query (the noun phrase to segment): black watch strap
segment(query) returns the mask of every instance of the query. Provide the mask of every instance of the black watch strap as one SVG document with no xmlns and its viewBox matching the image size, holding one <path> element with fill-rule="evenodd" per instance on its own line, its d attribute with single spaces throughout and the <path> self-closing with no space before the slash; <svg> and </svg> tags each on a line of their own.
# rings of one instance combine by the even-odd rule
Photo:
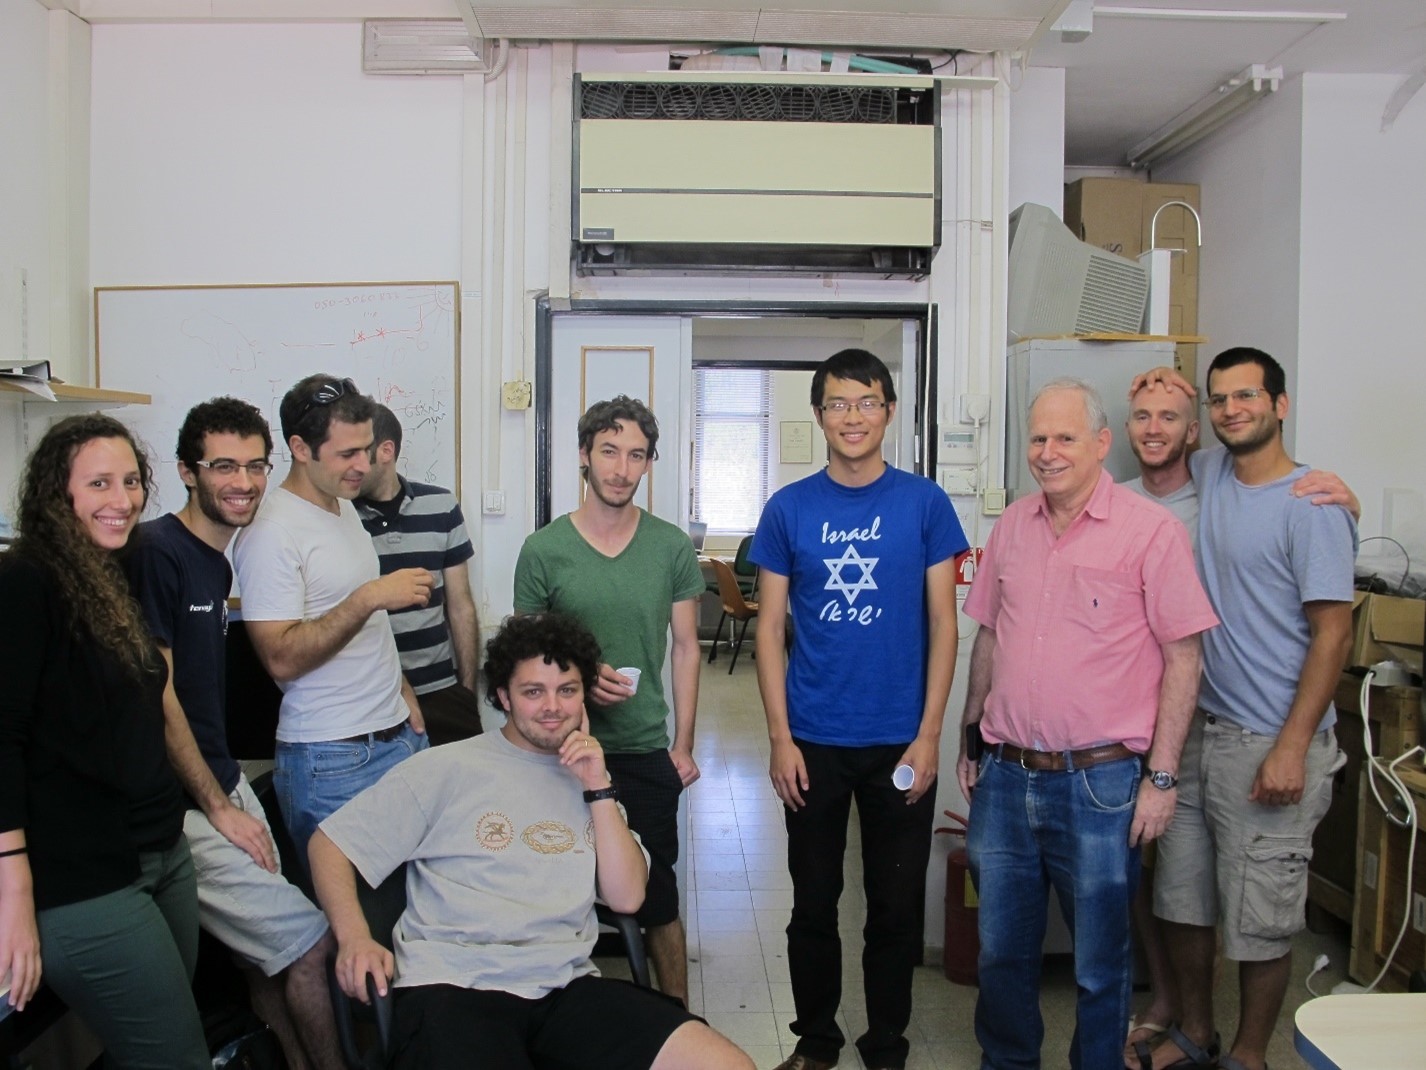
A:
<svg viewBox="0 0 1426 1070">
<path fill-rule="evenodd" d="M 613 800 L 617 800 L 618 796 L 617 789 L 612 785 L 603 788 L 586 790 L 583 793 L 584 802 L 591 804 L 598 801 L 608 799 Z"/>
</svg>

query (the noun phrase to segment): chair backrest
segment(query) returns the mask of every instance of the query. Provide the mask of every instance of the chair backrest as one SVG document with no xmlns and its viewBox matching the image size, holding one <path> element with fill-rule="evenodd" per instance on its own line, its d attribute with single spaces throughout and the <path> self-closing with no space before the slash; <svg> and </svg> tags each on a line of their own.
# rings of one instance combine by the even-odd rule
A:
<svg viewBox="0 0 1426 1070">
<path fill-rule="evenodd" d="M 748 560 L 754 536 L 748 534 L 739 542 L 732 568 L 734 573 L 739 576 L 755 576 L 758 568 Z"/>
<path fill-rule="evenodd" d="M 711 563 L 718 582 L 720 597 L 726 611 L 738 619 L 752 615 L 755 611 L 747 603 L 731 567 L 728 563 L 720 559 L 712 559 Z"/>
</svg>

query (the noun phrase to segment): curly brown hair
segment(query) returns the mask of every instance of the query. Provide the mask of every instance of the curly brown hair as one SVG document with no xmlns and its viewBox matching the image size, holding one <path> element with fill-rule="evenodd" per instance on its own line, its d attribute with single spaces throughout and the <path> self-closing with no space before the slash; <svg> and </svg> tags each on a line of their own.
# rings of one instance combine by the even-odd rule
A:
<svg viewBox="0 0 1426 1070">
<path fill-rule="evenodd" d="M 130 430 L 117 420 L 101 413 L 67 417 L 51 426 L 28 457 L 19 490 L 18 539 L 11 551 L 44 568 L 52 577 L 70 614 L 70 624 L 76 635 L 88 635 L 116 656 L 136 677 L 155 667 L 157 654 L 119 564 L 92 542 L 75 513 L 69 483 L 75 454 L 88 442 L 102 438 L 120 438 L 130 445 L 138 463 L 146 505 L 153 490 L 153 472 L 146 453 Z"/>
<path fill-rule="evenodd" d="M 483 669 L 488 703 L 497 710 L 503 710 L 499 695 L 500 689 L 508 689 L 510 680 L 519 662 L 539 657 L 549 664 L 557 664 L 563 672 L 573 666 L 580 675 L 586 696 L 592 691 L 598 679 L 601 651 L 595 638 L 578 620 L 556 611 L 531 615 L 506 617 L 497 635 L 486 644 L 486 659 Z"/>
</svg>

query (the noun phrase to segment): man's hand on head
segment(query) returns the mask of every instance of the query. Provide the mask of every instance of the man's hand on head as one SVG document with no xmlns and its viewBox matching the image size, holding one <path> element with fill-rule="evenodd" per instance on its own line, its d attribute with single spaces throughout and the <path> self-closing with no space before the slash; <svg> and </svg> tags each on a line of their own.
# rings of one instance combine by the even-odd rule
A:
<svg viewBox="0 0 1426 1070">
<path fill-rule="evenodd" d="M 1179 389 L 1190 397 L 1197 397 L 1197 391 L 1193 384 L 1171 367 L 1161 366 L 1135 376 L 1130 385 L 1128 396 L 1131 400 L 1142 389 L 1147 386 L 1160 385 L 1167 389 Z"/>
</svg>

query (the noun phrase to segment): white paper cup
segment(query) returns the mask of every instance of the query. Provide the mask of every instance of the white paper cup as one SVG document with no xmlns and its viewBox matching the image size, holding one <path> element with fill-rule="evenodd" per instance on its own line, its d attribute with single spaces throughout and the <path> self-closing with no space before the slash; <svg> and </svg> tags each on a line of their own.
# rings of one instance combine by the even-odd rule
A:
<svg viewBox="0 0 1426 1070">
<path fill-rule="evenodd" d="M 902 791 L 908 790 L 913 786 L 915 778 L 914 768 L 908 764 L 902 764 L 895 769 L 892 775 L 893 786 Z"/>
<path fill-rule="evenodd" d="M 631 695 L 637 693 L 638 688 L 641 676 L 641 669 L 634 667 L 619 667 L 615 671 L 630 679 L 629 689 Z"/>
</svg>

